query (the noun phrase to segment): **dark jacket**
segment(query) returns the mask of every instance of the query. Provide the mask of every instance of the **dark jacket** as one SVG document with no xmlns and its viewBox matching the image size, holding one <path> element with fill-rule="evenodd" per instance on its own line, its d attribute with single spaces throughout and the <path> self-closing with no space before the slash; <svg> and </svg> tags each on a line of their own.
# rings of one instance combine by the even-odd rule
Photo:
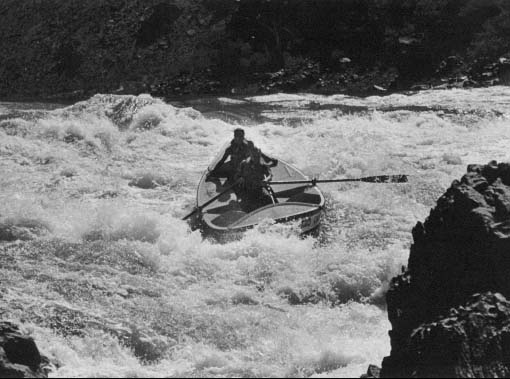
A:
<svg viewBox="0 0 510 379">
<path fill-rule="evenodd" d="M 212 171 L 213 172 L 220 168 L 225 162 L 228 157 L 230 157 L 231 169 L 233 170 L 233 174 L 237 172 L 240 166 L 241 162 L 248 158 L 250 155 L 250 149 L 255 147 L 251 141 L 244 139 L 242 144 L 235 144 L 233 139 L 229 146 L 225 151 L 223 156 L 220 160 L 215 166 Z M 266 161 L 271 162 L 271 167 L 276 166 L 278 160 L 273 159 L 262 153 L 260 153 L 262 158 Z"/>
<path fill-rule="evenodd" d="M 247 190 L 261 190 L 264 186 L 264 181 L 270 180 L 271 176 L 270 165 L 264 162 L 261 155 L 259 162 L 253 161 L 252 157 L 249 157 L 241 162 L 236 176 L 237 179 L 242 178 L 243 180 L 243 187 Z"/>
</svg>

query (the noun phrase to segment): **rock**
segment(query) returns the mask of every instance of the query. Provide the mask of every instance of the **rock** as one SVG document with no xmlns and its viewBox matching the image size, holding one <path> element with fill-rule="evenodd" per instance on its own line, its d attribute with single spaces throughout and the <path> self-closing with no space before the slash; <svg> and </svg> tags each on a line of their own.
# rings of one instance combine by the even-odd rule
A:
<svg viewBox="0 0 510 379">
<path fill-rule="evenodd" d="M 137 187 L 143 189 L 153 189 L 157 188 L 160 184 L 156 178 L 151 174 L 145 174 L 141 176 L 133 179 L 127 184 L 130 186 Z"/>
<path fill-rule="evenodd" d="M 43 378 L 47 377 L 47 367 L 49 362 L 47 358 L 41 356 L 37 347 L 33 339 L 22 334 L 16 325 L 10 322 L 0 321 L 0 377 Z"/>
<path fill-rule="evenodd" d="M 462 84 L 463 88 L 470 88 L 475 87 L 479 85 L 478 82 L 475 81 L 471 79 L 466 79 Z"/>
<path fill-rule="evenodd" d="M 18 240 L 32 240 L 45 235 L 51 231 L 50 226 L 45 222 L 37 219 L 21 218 L 13 219 L 7 219 L 0 223 L 0 242 L 5 241 L 10 242 Z"/>
<path fill-rule="evenodd" d="M 409 45 L 418 44 L 422 41 L 420 39 L 413 36 L 402 36 L 398 38 L 398 42 L 403 45 Z"/>
<path fill-rule="evenodd" d="M 253 299 L 253 297 L 246 293 L 242 292 L 237 292 L 239 293 L 234 294 L 231 299 L 233 305 L 258 305 L 259 303 L 257 300 Z"/>
<path fill-rule="evenodd" d="M 144 362 L 153 362 L 161 360 L 165 355 L 170 347 L 176 344 L 174 340 L 160 336 L 155 335 L 151 335 L 147 332 L 134 328 L 131 332 L 128 340 L 126 341 L 128 346 L 132 348 L 135 355 L 137 357 Z"/>
<path fill-rule="evenodd" d="M 297 305 L 302 303 L 301 299 L 299 295 L 295 290 L 290 287 L 283 287 L 279 289 L 278 288 L 277 294 L 281 297 L 288 300 L 289 304 L 293 305 Z"/>
<path fill-rule="evenodd" d="M 428 323 L 423 324 L 412 332 L 409 345 L 409 364 L 408 371 L 414 377 L 508 377 L 510 373 L 509 353 L 510 349 L 510 303 L 500 294 L 487 293 L 474 295 L 465 306 L 450 310 L 445 316 L 441 316 Z M 382 377 L 388 376 L 385 370 Z"/>
<path fill-rule="evenodd" d="M 428 84 L 417 84 L 410 87 L 411 92 L 412 91 L 419 91 L 426 90 L 430 89 L 430 85 Z"/>
<path fill-rule="evenodd" d="M 369 365 L 368 369 L 366 374 L 361 375 L 360 379 L 361 378 L 367 379 L 374 378 L 379 378 L 380 376 L 380 370 L 381 370 L 378 366 L 374 365 Z"/>
<path fill-rule="evenodd" d="M 502 298 L 510 296 L 510 282 L 508 278 L 510 265 L 510 165 L 493 161 L 486 165 L 468 165 L 468 171 L 460 181 L 454 181 L 445 194 L 438 199 L 437 204 L 424 223 L 419 222 L 413 229 L 414 242 L 411 248 L 407 271 L 393 279 L 386 297 L 389 319 L 392 325 L 391 336 L 391 355 L 383 360 L 381 377 L 434 376 L 447 373 L 452 376 L 467 375 L 508 375 L 508 360 L 500 349 L 507 348 L 503 339 L 510 337 L 506 302 Z M 501 334 L 494 344 L 485 343 L 477 336 L 484 335 L 487 329 L 491 332 L 485 336 L 492 341 L 493 336 Z M 472 294 L 490 292 L 501 293 L 497 295 L 485 295 L 472 300 Z M 490 317 L 495 313 L 506 320 L 497 324 Z M 453 309 L 464 318 L 454 317 Z"/>
<path fill-rule="evenodd" d="M 509 58 L 504 60 L 500 59 L 499 68 L 499 76 L 500 84 L 505 85 L 510 85 L 510 62 Z"/>
</svg>

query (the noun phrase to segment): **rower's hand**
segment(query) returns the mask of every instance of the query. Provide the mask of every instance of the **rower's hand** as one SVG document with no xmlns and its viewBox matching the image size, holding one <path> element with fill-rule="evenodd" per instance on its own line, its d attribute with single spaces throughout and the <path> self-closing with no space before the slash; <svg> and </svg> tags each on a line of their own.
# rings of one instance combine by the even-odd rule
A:
<svg viewBox="0 0 510 379">
<path fill-rule="evenodd" d="M 208 170 L 207 174 L 206 175 L 206 179 L 210 179 L 211 177 L 215 177 L 215 175 L 214 170 Z"/>
<path fill-rule="evenodd" d="M 271 164 L 272 168 L 273 167 L 277 166 L 278 162 L 278 160 L 276 159 L 272 159 Z"/>
</svg>

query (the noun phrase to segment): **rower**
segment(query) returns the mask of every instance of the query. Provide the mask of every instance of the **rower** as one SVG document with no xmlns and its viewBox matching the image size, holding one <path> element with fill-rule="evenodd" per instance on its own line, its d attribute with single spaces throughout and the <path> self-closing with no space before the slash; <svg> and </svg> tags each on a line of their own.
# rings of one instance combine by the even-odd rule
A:
<svg viewBox="0 0 510 379">
<path fill-rule="evenodd" d="M 250 151 L 255 147 L 253 142 L 245 139 L 245 133 L 243 129 L 238 128 L 234 130 L 234 138 L 231 142 L 229 147 L 225 151 L 222 157 L 215 166 L 207 175 L 207 177 L 225 177 L 230 180 L 232 180 L 239 170 L 241 163 L 250 156 Z M 278 161 L 267 156 L 259 151 L 261 158 L 269 162 L 275 167 Z M 230 156 L 230 160 L 226 163 L 225 162 Z"/>
<path fill-rule="evenodd" d="M 234 179 L 238 182 L 238 192 L 245 209 L 249 212 L 262 206 L 277 202 L 271 190 L 267 188 L 267 183 L 271 180 L 272 176 L 270 168 L 276 165 L 277 161 L 272 159 L 270 163 L 266 162 L 261 151 L 252 144 L 249 144 L 250 148 L 250 156 L 241 162 L 237 173 Z"/>
</svg>

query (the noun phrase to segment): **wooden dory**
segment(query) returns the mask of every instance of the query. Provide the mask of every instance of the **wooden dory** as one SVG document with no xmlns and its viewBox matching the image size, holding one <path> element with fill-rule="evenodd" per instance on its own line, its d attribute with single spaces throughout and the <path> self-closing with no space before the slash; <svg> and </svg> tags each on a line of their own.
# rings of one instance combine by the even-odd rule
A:
<svg viewBox="0 0 510 379">
<path fill-rule="evenodd" d="M 271 204 L 258 208 L 248 213 L 243 211 L 241 202 L 234 189 L 228 191 L 210 204 L 204 207 L 199 217 L 201 225 L 205 232 L 221 239 L 235 236 L 255 226 L 265 219 L 271 219 L 277 222 L 286 222 L 296 220 L 301 220 L 300 225 L 303 233 L 309 233 L 317 229 L 320 223 L 321 213 L 325 203 L 324 197 L 320 190 L 315 186 L 299 184 L 284 184 L 272 186 L 276 201 Z M 201 178 L 197 192 L 197 208 L 229 187 L 229 183 L 226 183 L 226 178 L 206 178 L 207 172 Z M 285 181 L 304 180 L 308 179 L 300 170 L 279 159 L 277 166 L 272 168 L 273 181 Z M 212 169 L 223 155 L 224 149 L 210 166 Z"/>
</svg>

